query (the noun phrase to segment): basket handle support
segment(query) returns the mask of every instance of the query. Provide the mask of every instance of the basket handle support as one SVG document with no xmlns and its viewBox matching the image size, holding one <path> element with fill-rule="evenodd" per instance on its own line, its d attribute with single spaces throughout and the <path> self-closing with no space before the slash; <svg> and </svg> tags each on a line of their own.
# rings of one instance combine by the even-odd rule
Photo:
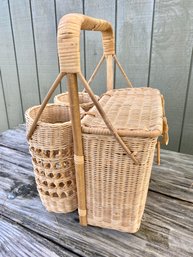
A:
<svg viewBox="0 0 193 257">
<path fill-rule="evenodd" d="M 88 83 L 85 79 L 82 73 L 78 73 L 78 75 L 84 86 L 86 90 L 86 91 L 89 95 L 96 107 L 103 119 L 105 123 L 115 138 L 121 146 L 125 151 L 129 157 L 133 160 L 135 164 L 139 164 L 138 160 L 135 157 L 132 152 L 129 148 L 129 147 L 125 145 L 125 144 L 121 138 L 118 134 L 116 130 L 111 123 L 103 109 L 100 104 L 96 99 L 93 92 L 92 91 Z"/>
<path fill-rule="evenodd" d="M 107 126 L 125 151 L 137 165 L 138 162 L 133 154 L 120 137 L 107 117 L 101 106 L 96 100 L 93 93 L 81 72 L 80 63 L 80 30 L 86 30 L 101 31 L 103 44 L 104 55 L 107 61 L 107 74 L 109 77 L 107 84 L 108 84 L 108 89 L 113 89 L 113 68 L 112 61 L 115 51 L 113 30 L 110 23 L 104 20 L 92 18 L 81 14 L 69 14 L 62 17 L 59 23 L 58 30 L 58 51 L 60 67 L 61 72 L 67 73 L 68 81 L 68 87 L 70 102 L 70 107 L 72 118 L 72 122 L 74 145 L 74 150 L 75 154 L 74 158 L 76 171 L 78 198 L 79 205 L 78 205 L 80 221 L 81 225 L 87 225 L 86 204 L 84 173 L 84 164 L 81 129 L 78 94 L 77 79 L 77 73 L 84 85 L 84 86 L 104 120 Z M 100 65 L 96 69 L 95 76 Z"/>
<path fill-rule="evenodd" d="M 79 214 L 80 224 L 85 226 L 87 225 L 86 204 L 85 184 L 84 167 L 84 159 L 83 150 L 82 139 L 81 126 L 80 117 L 79 100 L 78 93 L 77 74 L 67 74 L 67 85 L 69 93 L 69 97 L 71 113 L 72 130 L 73 134 L 74 152 L 74 158 L 76 173 L 77 196 L 78 198 L 78 210 Z"/>
<path fill-rule="evenodd" d="M 58 86 L 62 79 L 66 74 L 64 72 L 60 72 L 52 85 L 50 89 L 45 97 L 37 114 L 32 124 L 32 126 L 31 126 L 27 135 L 27 141 L 28 139 L 29 141 L 32 136 L 34 132 L 38 121 L 46 105 L 50 99 L 53 93 Z"/>
</svg>

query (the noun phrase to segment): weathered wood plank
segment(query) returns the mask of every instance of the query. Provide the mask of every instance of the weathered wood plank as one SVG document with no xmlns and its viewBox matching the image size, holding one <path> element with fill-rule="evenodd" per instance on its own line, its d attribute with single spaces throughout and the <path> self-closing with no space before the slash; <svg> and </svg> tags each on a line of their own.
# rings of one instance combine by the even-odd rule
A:
<svg viewBox="0 0 193 257">
<path fill-rule="evenodd" d="M 150 186 L 150 190 L 164 194 L 173 197 L 193 203 L 193 155 L 181 154 L 172 151 L 162 150 L 161 153 L 161 165 L 159 166 L 155 164 L 153 167 Z"/>
<path fill-rule="evenodd" d="M 0 133 L 0 145 L 3 146 L 20 151 L 25 153 L 28 152 L 28 145 L 26 139 L 25 125 L 21 125 L 15 129 L 11 129 L 3 132 L 4 133 Z"/>
<path fill-rule="evenodd" d="M 85 37 L 86 59 L 86 75 L 87 79 L 89 79 L 93 72 L 103 53 L 101 32 L 94 32 L 90 31 L 85 33 Z M 98 18 L 101 18 L 111 22 L 113 27 L 115 26 L 115 1 L 105 0 L 107 1 L 93 1 L 85 0 L 85 14 L 91 16 Z M 99 95 L 106 91 L 107 90 L 106 85 L 106 66 L 105 61 L 100 68 L 100 69 L 95 79 L 91 85 L 91 87 L 95 93 Z"/>
<path fill-rule="evenodd" d="M 16 50 L 18 69 L 20 81 L 21 92 L 23 107 L 24 111 L 29 107 L 36 105 L 40 103 L 39 92 L 37 77 L 36 62 L 35 57 L 33 37 L 30 8 L 29 1 L 27 0 L 22 0 L 18 1 L 10 0 L 10 7 L 13 26 L 13 30 Z"/>
<path fill-rule="evenodd" d="M 181 142 L 180 151 L 184 153 L 193 154 L 193 143 L 192 145 L 193 139 L 193 114 L 192 116 L 193 108 L 193 50 L 192 52 L 192 57 L 190 65 L 189 83 L 189 87 L 187 93 L 187 99 L 185 114 L 184 122 L 183 126 L 182 137 Z"/>
<path fill-rule="evenodd" d="M 83 13 L 83 1 L 79 0 L 64 0 L 66 1 L 60 0 L 56 0 L 56 4 L 57 24 L 59 23 L 60 18 L 66 14 L 71 13 Z M 81 64 L 81 68 L 84 75 L 84 67 L 85 63 L 84 56 L 84 42 L 83 33 L 81 33 L 80 46 Z M 67 82 L 65 77 L 62 81 L 62 90 L 63 92 L 67 91 Z M 81 91 L 84 89 L 81 87 L 79 87 L 80 91 Z"/>
<path fill-rule="evenodd" d="M 72 251 L 82 256 L 128 256 L 132 253 L 132 256 L 178 256 L 179 251 L 181 256 L 191 256 L 193 249 L 192 241 L 193 231 L 193 225 L 192 212 L 193 204 L 185 202 L 152 192 L 149 192 L 147 205 L 141 228 L 135 235 L 89 226 L 85 228 L 79 225 L 77 212 L 69 214 L 60 214 L 48 213 L 41 204 L 35 188 L 32 171 L 23 167 L 18 166 L 9 162 L 3 161 L 1 170 L 8 175 L 5 177 L 1 175 L 0 183 L 1 185 L 1 192 L 3 191 L 6 197 L 0 197 L 1 213 L 25 227 L 57 243 L 64 247 L 68 247 Z"/>
<path fill-rule="evenodd" d="M 12 36 L 11 21 L 9 13 L 9 9 L 8 2 L 4 0 L 1 0 L 0 3 L 1 8 L 0 9 L 0 42 L 1 74 L 4 87 L 5 99 L 7 106 L 8 117 L 11 128 L 12 127 L 17 125 L 23 121 L 23 113 L 21 102 L 20 91 L 18 81 L 17 69 L 15 55 L 13 38 Z"/>
<path fill-rule="evenodd" d="M 27 257 L 31 256 L 46 257 L 50 256 L 51 257 L 59 257 L 59 256 L 63 257 L 67 256 L 69 257 L 74 256 L 78 256 L 69 251 L 38 235 L 9 220 L 1 216 L 0 219 L 0 228 L 1 232 L 0 243 L 0 257 Z"/>
<path fill-rule="evenodd" d="M 151 33 L 152 26 L 153 6 L 154 1 L 150 0 L 140 1 L 142 0 L 133 1 L 131 0 L 127 1 L 117 0 L 117 29 L 116 33 L 117 37 L 116 41 L 117 51 L 117 55 L 127 74 L 133 85 L 133 86 L 138 87 L 146 86 L 148 80 L 149 58 L 150 53 Z M 122 75 L 118 69 L 116 69 L 116 88 L 126 87 L 127 85 Z"/>
<path fill-rule="evenodd" d="M 176 151 L 178 151 L 180 137 L 183 118 L 186 91 L 192 46 L 193 34 L 193 1 L 165 1 L 157 0 L 155 6 L 155 17 L 153 34 L 152 57 L 150 79 L 150 85 L 154 87 L 159 88 L 165 97 L 166 103 L 166 113 L 168 117 L 170 130 L 170 136 L 169 149 Z"/>
<path fill-rule="evenodd" d="M 8 129 L 8 121 L 6 113 L 6 105 L 4 97 L 2 81 L 1 74 L 1 70 L 0 72 L 0 115 L 1 119 L 0 126 L 0 132 L 4 131 Z"/>
<path fill-rule="evenodd" d="M 50 0 L 41 0 L 37 1 L 33 0 L 31 2 L 32 10 L 33 28 L 34 26 L 35 43 L 37 58 L 38 70 L 40 87 L 41 101 L 42 101 L 51 86 L 57 75 L 59 71 L 58 66 L 57 48 L 56 29 L 55 8 L 54 1 Z M 59 87 L 55 92 L 55 94 L 60 93 Z"/>
</svg>

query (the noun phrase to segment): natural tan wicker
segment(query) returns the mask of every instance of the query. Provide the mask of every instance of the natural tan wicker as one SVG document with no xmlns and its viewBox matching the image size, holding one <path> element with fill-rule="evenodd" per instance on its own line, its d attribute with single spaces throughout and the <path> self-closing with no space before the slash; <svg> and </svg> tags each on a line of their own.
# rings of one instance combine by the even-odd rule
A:
<svg viewBox="0 0 193 257">
<path fill-rule="evenodd" d="M 80 113 L 83 113 L 85 111 L 87 112 L 90 108 L 94 106 L 94 104 L 91 99 L 89 95 L 88 94 L 83 92 L 79 92 L 79 99 L 80 109 Z M 59 94 L 54 97 L 54 102 L 59 104 L 63 104 L 67 106 L 70 106 L 69 99 L 69 93 L 67 92 L 65 93 Z M 96 99 L 99 100 L 99 96 L 95 95 Z"/>
<path fill-rule="evenodd" d="M 32 136 L 38 120 L 43 110 L 51 95 L 60 82 L 64 75 L 67 75 L 70 109 L 71 113 L 74 149 L 74 159 L 76 171 L 76 178 L 78 201 L 78 207 L 80 222 L 83 226 L 88 224 L 135 233 L 139 228 L 145 205 L 155 146 L 157 142 L 157 138 L 163 134 L 163 142 L 168 142 L 168 131 L 167 120 L 165 116 L 163 99 L 159 91 L 151 88 L 133 88 L 115 54 L 113 29 L 110 23 L 106 21 L 93 18 L 79 14 L 70 14 L 64 16 L 60 21 L 58 28 L 58 50 L 60 65 L 60 73 L 53 84 L 29 130 L 28 139 Z M 88 83 L 82 73 L 80 67 L 80 29 L 98 31 L 102 32 L 103 47 L 104 53 Z M 104 59 L 106 59 L 107 67 L 107 89 L 109 90 L 98 102 L 89 86 Z M 86 116 L 80 121 L 80 114 L 77 77 L 80 79 L 95 106 L 87 112 Z M 113 60 L 117 65 L 128 83 L 129 89 L 113 90 Z M 157 148 L 159 153 L 160 143 Z M 158 162 L 160 158 L 158 155 Z"/>
<path fill-rule="evenodd" d="M 75 173 L 73 157 L 73 152 L 72 129 L 70 119 L 69 107 L 53 104 L 47 105 L 42 114 L 37 127 L 32 137 L 28 142 L 33 164 L 36 182 L 38 191 L 43 204 L 49 212 L 62 212 L 64 213 L 74 211 L 77 207 L 77 196 L 75 178 Z M 28 132 L 40 108 L 40 106 L 36 106 L 28 109 L 25 114 L 27 130 Z"/>
<path fill-rule="evenodd" d="M 139 162 L 138 166 L 128 157 L 109 131 L 95 107 L 90 110 L 96 116 L 86 115 L 82 121 L 82 126 L 85 163 L 86 199 L 87 207 L 87 220 L 88 224 L 102 227 L 111 228 L 131 233 L 136 232 L 139 228 L 145 205 L 154 154 L 155 146 L 157 142 L 157 137 L 162 134 L 163 118 L 163 114 L 161 96 L 158 90 L 149 88 L 135 88 L 129 89 L 109 91 L 101 98 L 100 103 L 106 113 L 114 126 L 123 138 L 125 144 L 129 146 Z"/>
</svg>

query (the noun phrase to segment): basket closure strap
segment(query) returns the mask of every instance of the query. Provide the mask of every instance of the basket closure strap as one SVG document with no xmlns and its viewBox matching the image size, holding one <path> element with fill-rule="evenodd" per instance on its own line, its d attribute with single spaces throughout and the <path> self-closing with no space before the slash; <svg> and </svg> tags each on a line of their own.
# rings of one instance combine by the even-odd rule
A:
<svg viewBox="0 0 193 257">
<path fill-rule="evenodd" d="M 167 120 L 165 112 L 165 101 L 163 95 L 161 97 L 162 101 L 163 115 L 163 126 L 162 139 L 161 143 L 167 145 L 168 145 L 169 139 L 169 135 L 168 133 L 169 129 Z"/>
<path fill-rule="evenodd" d="M 95 98 L 94 94 L 91 89 L 88 83 L 82 74 L 83 73 L 78 73 L 78 75 L 84 86 L 86 90 L 93 102 L 99 112 L 105 123 L 111 132 L 112 134 L 124 150 L 127 154 L 134 162 L 135 164 L 139 164 L 138 160 L 137 160 L 132 152 L 129 147 L 125 145 L 125 144 L 121 138 L 118 134 L 116 130 L 111 123 L 103 109 L 100 104 Z"/>
</svg>

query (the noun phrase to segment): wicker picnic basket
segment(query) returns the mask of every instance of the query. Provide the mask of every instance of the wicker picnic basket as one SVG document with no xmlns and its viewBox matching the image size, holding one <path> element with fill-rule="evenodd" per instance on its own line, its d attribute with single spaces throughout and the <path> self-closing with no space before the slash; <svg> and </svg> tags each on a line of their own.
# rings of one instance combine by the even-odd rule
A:
<svg viewBox="0 0 193 257">
<path fill-rule="evenodd" d="M 72 129 L 70 119 L 70 112 L 68 107 L 54 104 L 48 104 L 45 108 L 39 120 L 38 125 L 33 134 L 32 138 L 28 141 L 34 169 L 35 177 L 38 191 L 43 204 L 49 212 L 60 212 L 64 213 L 74 211 L 77 207 L 77 197 L 75 177 L 75 171 L 73 157 L 73 150 Z M 28 132 L 41 106 L 35 106 L 28 109 L 25 114 L 27 130 Z"/>
<path fill-rule="evenodd" d="M 51 94 L 59 84 L 63 76 L 67 75 L 74 148 L 74 164 L 75 162 L 79 218 L 82 225 L 92 224 L 91 225 L 114 229 L 132 233 L 136 232 L 139 228 L 144 210 L 147 194 L 153 159 L 155 147 L 159 136 L 163 136 L 163 142 L 167 143 L 168 139 L 168 128 L 164 110 L 164 102 L 159 90 L 150 88 L 133 88 L 116 56 L 114 48 L 114 37 L 112 27 L 110 23 L 106 21 L 93 18 L 79 14 L 68 14 L 61 18 L 58 28 L 58 48 L 60 67 L 60 72 L 49 93 L 43 104 L 46 104 Z M 82 73 L 80 67 L 80 30 L 87 30 L 102 31 L 102 36 L 104 53 L 90 80 L 87 82 Z M 89 85 L 94 78 L 101 64 L 106 59 L 107 69 L 107 91 L 98 102 Z M 77 76 L 80 80 L 95 105 L 86 114 L 82 120 L 80 119 L 79 98 L 78 91 Z M 113 90 L 113 60 L 115 62 L 128 83 L 129 88 Z M 37 120 L 43 110 L 39 110 L 36 119 L 32 125 L 28 134 L 28 138 L 30 138 L 36 126 Z"/>
</svg>

